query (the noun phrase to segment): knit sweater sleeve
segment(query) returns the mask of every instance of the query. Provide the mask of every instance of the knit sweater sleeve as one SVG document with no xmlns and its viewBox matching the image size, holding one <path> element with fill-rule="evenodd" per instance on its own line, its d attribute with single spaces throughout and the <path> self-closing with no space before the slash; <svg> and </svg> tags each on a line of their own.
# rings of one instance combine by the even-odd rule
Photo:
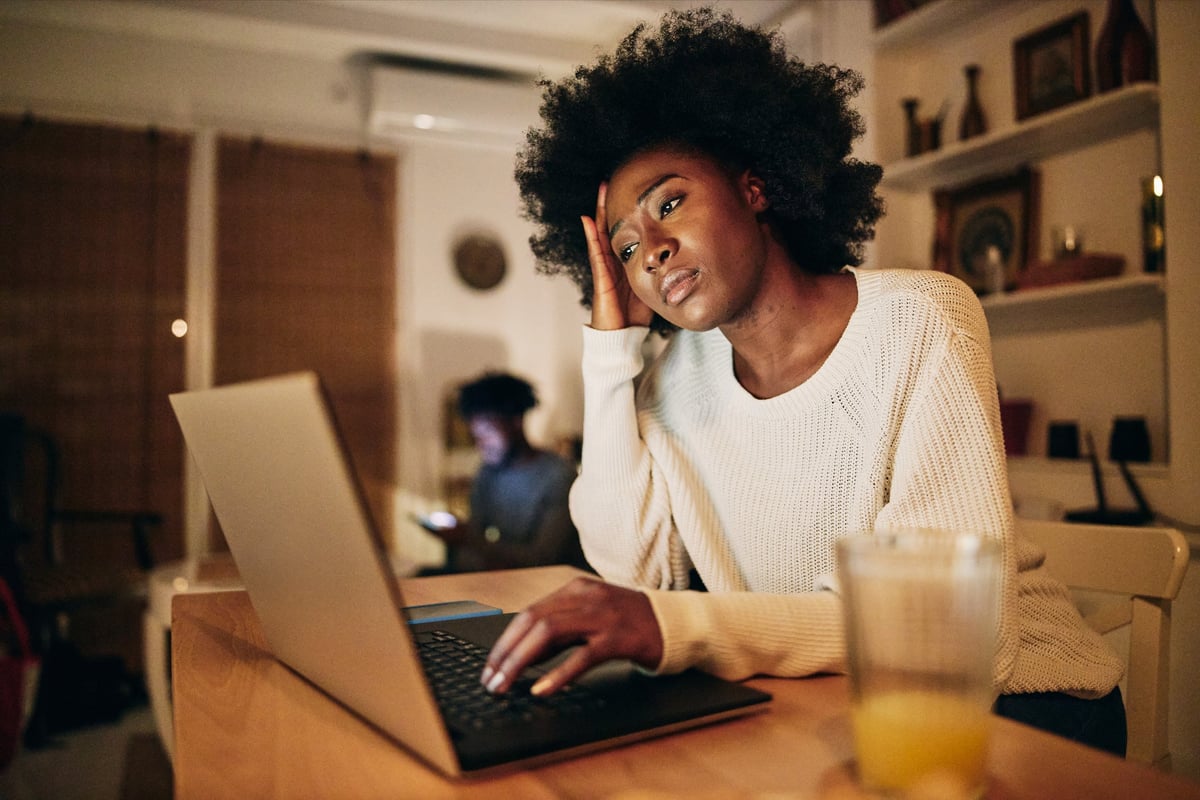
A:
<svg viewBox="0 0 1200 800">
<path fill-rule="evenodd" d="M 962 298 L 943 299 L 942 317 L 927 327 L 939 331 L 920 363 L 914 389 L 896 438 L 889 497 L 876 519 L 876 530 L 921 527 L 977 533 L 999 539 L 1003 554 L 1003 589 L 994 678 L 997 687 L 1004 686 L 1012 674 L 1020 645 L 1017 579 L 1017 558 L 996 387 L 986 323 L 977 301 L 961 289 Z"/>
<path fill-rule="evenodd" d="M 599 331 L 585 326 L 582 366 L 584 389 L 584 443 L 580 474 L 571 489 L 570 508 L 587 561 L 604 579 L 620 585 L 645 588 L 686 588 L 689 562 L 673 524 L 670 501 L 665 483 L 656 479 L 654 460 L 640 434 L 635 403 L 634 379 L 644 366 L 640 349 L 649 329 L 637 326 L 616 331 Z"/>
<path fill-rule="evenodd" d="M 798 677 L 846 670 L 841 599 L 830 590 L 788 595 L 748 592 L 715 593 L 648 591 L 647 595 L 658 619 L 663 639 L 663 657 L 657 669 L 662 673 L 673 673 L 694 666 L 729 680 L 741 680 L 758 674 L 782 677 Z"/>
<path fill-rule="evenodd" d="M 986 339 L 972 335 L 969 329 L 955 331 L 922 393 L 916 396 L 896 451 L 891 496 L 877 518 L 877 528 L 928 527 L 977 532 L 998 538 L 1003 545 L 1003 593 L 993 678 L 997 690 L 1006 693 L 1060 691 L 1086 698 L 1101 697 L 1120 680 L 1124 665 L 1103 639 L 1082 621 L 1064 585 L 1041 568 L 1044 555 L 1039 548 L 1015 534 L 1004 456 L 997 397 Z"/>
</svg>

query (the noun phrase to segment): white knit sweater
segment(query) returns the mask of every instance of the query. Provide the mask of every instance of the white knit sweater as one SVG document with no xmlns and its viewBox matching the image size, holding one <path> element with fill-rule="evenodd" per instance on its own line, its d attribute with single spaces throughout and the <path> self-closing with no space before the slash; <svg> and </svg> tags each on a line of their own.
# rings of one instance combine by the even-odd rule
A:
<svg viewBox="0 0 1200 800">
<path fill-rule="evenodd" d="M 1007 576 L 994 681 L 1006 693 L 1064 691 L 1083 697 L 1101 696 L 1116 686 L 1124 666 L 1103 640 L 1083 623 L 1061 584 L 1046 574 L 1038 547 L 1015 538 L 986 320 L 977 299 L 963 283 L 940 272 L 851 270 L 857 279 L 858 304 L 840 341 L 815 375 L 784 395 L 760 401 L 744 391 L 733 374 L 731 346 L 720 332 L 678 332 L 635 389 L 647 328 L 584 332 L 585 442 L 581 475 L 572 488 L 571 509 L 588 561 L 606 580 L 647 590 L 665 641 L 661 673 L 697 666 L 732 680 L 754 675 L 799 676 L 844 669 L 845 650 L 839 596 L 831 590 L 835 541 L 853 532 L 905 527 L 931 527 L 982 532 L 1003 541 Z M 693 566 L 710 592 L 685 591 Z"/>
</svg>

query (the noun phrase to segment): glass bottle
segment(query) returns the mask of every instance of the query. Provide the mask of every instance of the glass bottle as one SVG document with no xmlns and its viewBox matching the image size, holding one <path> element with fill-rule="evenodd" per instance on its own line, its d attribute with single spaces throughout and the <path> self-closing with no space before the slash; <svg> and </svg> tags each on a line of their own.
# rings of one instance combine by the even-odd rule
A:
<svg viewBox="0 0 1200 800">
<path fill-rule="evenodd" d="M 1142 22 L 1131 0 L 1109 0 L 1107 12 L 1097 40 L 1096 51 L 1096 69 L 1098 92 L 1104 92 L 1139 81 L 1155 81 L 1155 47 L 1148 31 Z"/>
<path fill-rule="evenodd" d="M 959 139 L 964 140 L 985 133 L 987 129 L 986 119 L 982 108 L 978 100 L 977 85 L 980 67 L 974 63 L 965 67 L 965 73 L 967 81 L 967 99 L 960 120 Z"/>
<path fill-rule="evenodd" d="M 912 98 L 904 98 L 902 102 L 906 116 L 905 156 L 914 156 L 920 153 L 920 130 L 916 114 L 919 100 Z"/>
</svg>

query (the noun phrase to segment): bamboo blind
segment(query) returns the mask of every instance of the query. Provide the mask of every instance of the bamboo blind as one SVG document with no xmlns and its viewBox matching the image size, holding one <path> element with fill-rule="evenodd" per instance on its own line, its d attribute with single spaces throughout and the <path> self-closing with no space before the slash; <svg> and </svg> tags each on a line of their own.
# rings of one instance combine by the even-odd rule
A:
<svg viewBox="0 0 1200 800">
<path fill-rule="evenodd" d="M 166 519 L 152 547 L 158 560 L 178 557 L 182 551 L 181 486 L 182 441 L 166 395 L 183 387 L 183 343 L 170 332 L 172 320 L 183 315 L 187 184 L 191 142 L 188 135 L 0 117 L 0 409 L 18 413 L 57 440 L 62 458 L 62 497 L 65 507 L 97 511 L 157 511 Z M 100 550 L 76 554 L 77 558 L 116 558 L 110 537 L 64 537 L 64 541 Z"/>
<path fill-rule="evenodd" d="M 223 137 L 219 144 L 217 192 L 217 247 L 215 380 L 218 384 L 299 370 L 315 370 L 322 376 L 375 517 L 387 531 L 391 521 L 389 493 L 395 482 L 395 209 L 396 167 L 395 158 Z"/>
</svg>

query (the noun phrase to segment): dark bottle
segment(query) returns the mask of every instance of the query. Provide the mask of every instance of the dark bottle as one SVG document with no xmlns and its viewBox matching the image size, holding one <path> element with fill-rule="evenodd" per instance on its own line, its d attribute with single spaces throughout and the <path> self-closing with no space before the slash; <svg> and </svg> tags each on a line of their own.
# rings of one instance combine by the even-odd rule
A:
<svg viewBox="0 0 1200 800">
<path fill-rule="evenodd" d="M 1098 91 L 1104 92 L 1139 81 L 1155 81 L 1155 47 L 1148 31 L 1142 22 L 1131 0 L 1109 0 L 1106 16 L 1098 37 L 1096 49 L 1096 68 Z"/>
<path fill-rule="evenodd" d="M 916 114 L 919 100 L 913 98 L 907 98 L 902 101 L 906 117 L 905 140 L 905 156 L 914 156 L 920 153 L 920 129 Z"/>
<path fill-rule="evenodd" d="M 967 99 L 960 121 L 959 134 L 959 139 L 963 140 L 986 133 L 987 128 L 986 119 L 978 99 L 977 90 L 977 85 L 980 69 L 978 65 L 973 64 L 965 67 L 968 88 Z"/>
</svg>

